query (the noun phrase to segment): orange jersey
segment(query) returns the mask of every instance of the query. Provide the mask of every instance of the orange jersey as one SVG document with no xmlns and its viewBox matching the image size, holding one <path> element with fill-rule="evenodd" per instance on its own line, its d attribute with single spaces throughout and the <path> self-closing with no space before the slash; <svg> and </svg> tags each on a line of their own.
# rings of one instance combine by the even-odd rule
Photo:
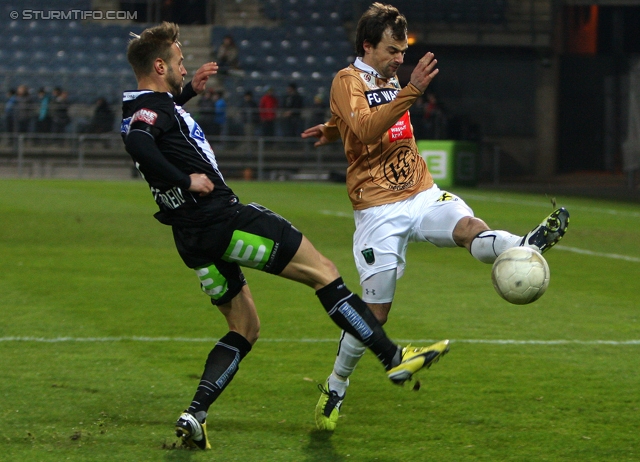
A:
<svg viewBox="0 0 640 462">
<path fill-rule="evenodd" d="M 397 78 L 385 79 L 379 78 L 371 68 L 358 60 L 354 64 L 340 71 L 333 80 L 330 97 L 331 119 L 325 125 L 324 134 L 330 139 L 342 138 L 349 165 L 347 171 L 347 188 L 354 210 L 360 210 L 379 205 L 401 201 L 433 186 L 433 180 L 424 160 L 419 154 L 415 141 L 408 111 L 421 92 L 411 84 L 401 89 Z"/>
</svg>

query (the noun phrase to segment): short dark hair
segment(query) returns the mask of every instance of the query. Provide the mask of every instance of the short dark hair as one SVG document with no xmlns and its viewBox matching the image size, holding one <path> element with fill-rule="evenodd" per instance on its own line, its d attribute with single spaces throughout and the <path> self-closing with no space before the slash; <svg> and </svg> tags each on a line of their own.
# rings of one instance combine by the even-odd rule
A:
<svg viewBox="0 0 640 462">
<path fill-rule="evenodd" d="M 134 38 L 129 42 L 127 50 L 127 58 L 137 78 L 148 75 L 152 70 L 153 62 L 158 58 L 168 62 L 171 57 L 171 48 L 174 43 L 179 44 L 178 40 L 179 36 L 179 26 L 173 23 L 163 22 L 161 25 L 146 29 L 139 35 L 131 34 Z"/>
<path fill-rule="evenodd" d="M 364 46 L 364 42 L 367 41 L 376 48 L 381 39 L 386 29 L 390 27 L 392 36 L 396 40 L 402 40 L 406 38 L 407 34 L 407 19 L 394 6 L 375 2 L 369 8 L 361 17 L 357 25 L 356 31 L 355 48 L 357 56 L 361 57 L 365 55 Z"/>
</svg>

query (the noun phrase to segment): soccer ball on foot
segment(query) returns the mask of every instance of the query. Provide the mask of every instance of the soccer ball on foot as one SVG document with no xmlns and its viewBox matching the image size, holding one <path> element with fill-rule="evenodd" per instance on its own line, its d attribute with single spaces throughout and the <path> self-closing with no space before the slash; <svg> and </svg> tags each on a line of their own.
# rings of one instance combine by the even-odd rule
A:
<svg viewBox="0 0 640 462">
<path fill-rule="evenodd" d="M 521 305 L 530 303 L 540 298 L 549 286 L 550 274 L 549 266 L 543 256 L 534 249 L 527 247 L 513 247 L 500 254 L 493 264 L 492 271 L 492 280 L 494 288 L 501 297 L 511 303 Z"/>
</svg>

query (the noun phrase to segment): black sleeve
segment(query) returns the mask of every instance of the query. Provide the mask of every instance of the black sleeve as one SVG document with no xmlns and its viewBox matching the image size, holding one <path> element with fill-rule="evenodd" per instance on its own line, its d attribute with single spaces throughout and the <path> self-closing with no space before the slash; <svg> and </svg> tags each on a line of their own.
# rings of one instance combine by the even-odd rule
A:
<svg viewBox="0 0 640 462">
<path fill-rule="evenodd" d="M 142 167 L 143 173 L 157 177 L 170 184 L 178 186 L 187 191 L 191 184 L 191 180 L 189 176 L 170 163 L 162 154 L 156 145 L 154 137 L 149 131 L 145 131 L 138 129 L 131 129 L 125 139 L 126 150 L 137 163 Z"/>
<path fill-rule="evenodd" d="M 181 94 L 173 98 L 176 104 L 181 106 L 187 103 L 193 97 L 197 96 L 197 94 L 193 88 L 191 81 L 185 85 L 182 90 Z"/>
</svg>

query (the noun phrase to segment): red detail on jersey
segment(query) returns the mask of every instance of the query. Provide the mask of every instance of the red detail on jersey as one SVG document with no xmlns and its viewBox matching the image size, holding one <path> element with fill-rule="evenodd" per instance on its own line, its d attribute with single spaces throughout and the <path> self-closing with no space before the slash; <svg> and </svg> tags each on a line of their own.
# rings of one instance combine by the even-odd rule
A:
<svg viewBox="0 0 640 462">
<path fill-rule="evenodd" d="M 411 127 L 410 119 L 408 111 L 396 122 L 397 123 L 388 130 L 390 143 L 402 139 L 410 139 L 413 135 Z"/>
<path fill-rule="evenodd" d="M 131 124 L 137 121 L 141 121 L 150 125 L 154 125 L 156 120 L 158 116 L 156 112 L 145 108 L 143 108 L 134 113 L 131 120 Z"/>
</svg>

